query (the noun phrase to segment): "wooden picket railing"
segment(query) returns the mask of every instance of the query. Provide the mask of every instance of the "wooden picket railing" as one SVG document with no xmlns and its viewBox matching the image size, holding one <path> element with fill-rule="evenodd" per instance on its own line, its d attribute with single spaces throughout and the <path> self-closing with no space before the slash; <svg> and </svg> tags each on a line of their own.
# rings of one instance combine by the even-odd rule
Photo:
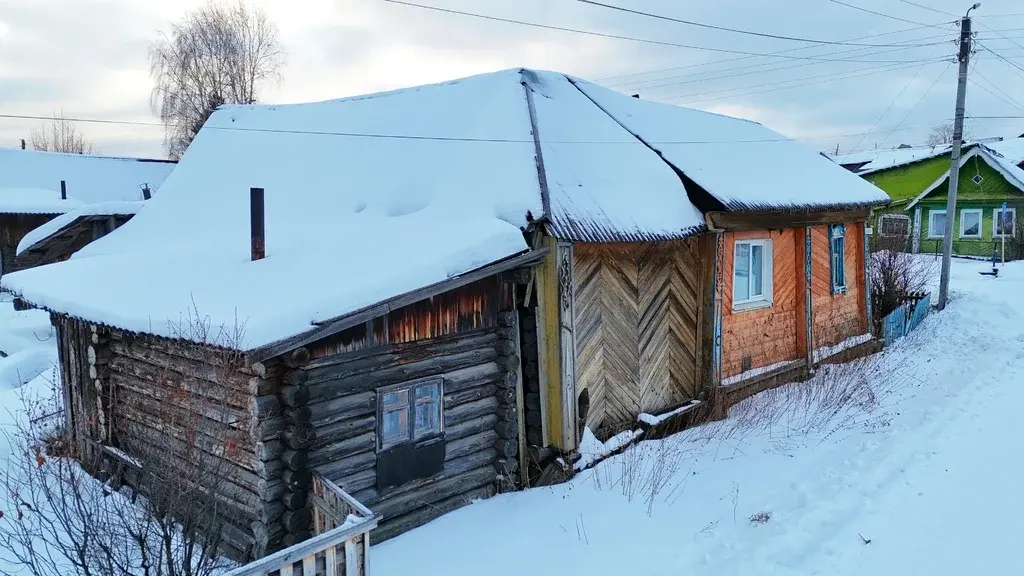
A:
<svg viewBox="0 0 1024 576">
<path fill-rule="evenodd" d="M 377 526 L 379 518 L 368 509 L 336 485 L 315 472 L 309 499 L 313 514 L 314 536 L 310 539 L 229 572 L 223 576 L 369 576 L 369 532 Z"/>
</svg>

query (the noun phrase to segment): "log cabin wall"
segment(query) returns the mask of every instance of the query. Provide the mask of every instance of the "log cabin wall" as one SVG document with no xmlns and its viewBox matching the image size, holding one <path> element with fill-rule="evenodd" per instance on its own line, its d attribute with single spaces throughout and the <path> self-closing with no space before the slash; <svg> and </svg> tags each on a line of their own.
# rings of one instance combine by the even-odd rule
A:
<svg viewBox="0 0 1024 576">
<path fill-rule="evenodd" d="M 862 222 L 847 222 L 845 226 L 844 268 L 846 283 L 846 293 L 832 293 L 829 236 L 829 226 L 815 226 L 812 230 L 812 309 L 813 345 L 815 349 L 835 345 L 849 338 L 867 333 L 867 304 L 865 296 L 864 257 L 864 237 Z"/>
<path fill-rule="evenodd" d="M 284 435 L 285 451 L 282 455 L 287 491 L 299 500 L 313 469 L 327 477 L 384 518 L 371 537 L 379 542 L 426 523 L 439 516 L 515 483 L 518 466 L 519 418 L 517 406 L 519 321 L 514 309 L 513 285 L 492 277 L 431 299 L 422 301 L 312 345 L 297 359 L 294 353 L 284 361 L 293 367 L 286 372 L 281 396 L 289 425 Z M 431 386 L 440 384 L 440 433 L 385 447 L 382 415 L 393 390 L 419 399 L 420 386 Z M 285 532 L 306 536 L 307 523 L 286 523 Z"/>
<path fill-rule="evenodd" d="M 29 232 L 53 219 L 56 215 L 14 214 L 0 214 L 0 274 L 17 271 L 24 268 L 16 264 L 17 247 L 20 242 Z"/>
<path fill-rule="evenodd" d="M 701 350 L 703 335 L 699 321 L 706 291 L 701 286 L 700 239 L 690 239 L 657 243 L 575 243 L 573 265 L 577 393 L 588 390 L 590 404 L 585 424 L 601 438 L 612 435 L 624 426 L 633 424 L 640 412 L 657 413 L 696 397 L 702 387 Z"/>
<path fill-rule="evenodd" d="M 84 454 L 91 454 L 89 447 L 114 447 L 140 462 L 153 474 L 167 473 L 168 466 L 181 478 L 203 482 L 216 493 L 219 510 L 209 521 L 221 523 L 222 552 L 230 558 L 243 563 L 266 553 L 268 525 L 275 525 L 282 511 L 274 500 L 280 498 L 279 421 L 276 391 L 263 389 L 262 380 L 253 377 L 241 364 L 239 354 L 197 344 L 141 336 L 64 317 L 53 317 L 58 331 L 61 370 L 74 438 Z"/>
<path fill-rule="evenodd" d="M 800 345 L 801 323 L 805 323 L 805 311 L 801 294 L 804 289 L 803 228 L 788 228 L 783 230 L 758 230 L 726 233 L 724 251 L 722 326 L 722 377 L 727 378 L 752 369 L 805 357 L 805 352 Z M 757 240 L 771 241 L 772 267 L 771 301 L 759 307 L 735 310 L 733 304 L 736 241 Z"/>
</svg>

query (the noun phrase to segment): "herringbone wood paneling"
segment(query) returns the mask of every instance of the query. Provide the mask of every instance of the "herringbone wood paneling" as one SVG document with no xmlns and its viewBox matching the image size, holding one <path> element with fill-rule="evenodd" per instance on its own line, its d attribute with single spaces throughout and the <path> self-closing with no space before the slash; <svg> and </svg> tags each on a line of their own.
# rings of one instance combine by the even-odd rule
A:
<svg viewBox="0 0 1024 576">
<path fill-rule="evenodd" d="M 696 240 L 665 243 L 621 244 L 578 244 L 574 245 L 575 333 L 577 360 L 577 388 L 590 390 L 590 408 L 586 424 L 594 430 L 613 430 L 622 424 L 633 422 L 640 411 L 655 412 L 693 397 L 697 390 L 697 327 L 699 260 Z"/>
</svg>

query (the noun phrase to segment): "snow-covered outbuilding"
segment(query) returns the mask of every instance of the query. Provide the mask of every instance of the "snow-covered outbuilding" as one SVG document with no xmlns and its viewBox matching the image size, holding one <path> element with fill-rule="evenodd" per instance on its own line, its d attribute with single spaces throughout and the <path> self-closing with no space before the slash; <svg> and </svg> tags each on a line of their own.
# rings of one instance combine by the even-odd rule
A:
<svg viewBox="0 0 1024 576">
<path fill-rule="evenodd" d="M 754 122 L 632 98 L 560 73 L 515 69 L 426 86 L 311 104 L 224 107 L 213 114 L 155 197 L 126 224 L 62 262 L 4 276 L 2 286 L 34 305 L 51 311 L 61 339 L 62 370 L 78 439 L 124 452 L 145 451 L 161 415 L 153 407 L 180 404 L 198 380 L 205 395 L 228 403 L 233 419 L 197 417 L 234 449 L 232 483 L 222 496 L 234 512 L 224 545 L 236 559 L 260 555 L 315 533 L 316 499 L 306 499 L 315 477 L 333 482 L 383 517 L 374 539 L 390 537 L 498 490 L 530 483 L 544 454 L 574 451 L 583 425 L 604 433 L 634 422 L 640 412 L 664 412 L 687 403 L 735 397 L 741 385 L 806 374 L 819 359 L 813 352 L 866 334 L 869 311 L 864 272 L 863 225 L 870 207 L 888 201 L 884 193 L 826 158 Z M 241 357 L 237 364 L 195 350 Z"/>
<path fill-rule="evenodd" d="M 48 259 L 17 259 L 18 247 L 24 237 L 31 231 L 59 216 L 86 206 L 110 202 L 139 201 L 152 191 L 156 190 L 175 166 L 175 161 L 46 152 L 16 149 L 0 148 L 0 273 L 23 269 L 27 266 L 66 259 L 72 252 L 50 251 Z M 119 214 L 102 214 L 94 207 L 91 215 L 113 217 L 115 223 L 120 222 Z"/>
</svg>

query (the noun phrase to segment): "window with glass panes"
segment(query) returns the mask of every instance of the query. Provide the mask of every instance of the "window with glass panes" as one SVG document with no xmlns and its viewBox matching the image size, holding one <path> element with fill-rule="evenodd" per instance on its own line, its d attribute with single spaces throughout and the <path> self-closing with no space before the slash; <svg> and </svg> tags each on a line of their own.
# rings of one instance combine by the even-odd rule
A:
<svg viewBox="0 0 1024 576">
<path fill-rule="evenodd" d="M 441 378 L 430 378 L 378 390 L 378 425 L 377 430 L 379 450 L 385 450 L 392 447 L 415 442 L 440 435 L 443 430 L 443 382 Z"/>
<path fill-rule="evenodd" d="M 833 294 L 845 292 L 846 288 L 845 275 L 845 225 L 833 225 L 829 227 L 830 243 L 831 279 L 832 290 Z"/>
<path fill-rule="evenodd" d="M 771 272 L 770 261 L 767 255 L 766 240 L 750 240 L 748 241 L 737 241 L 735 245 L 733 288 L 733 305 L 766 300 L 766 274 Z"/>
</svg>

